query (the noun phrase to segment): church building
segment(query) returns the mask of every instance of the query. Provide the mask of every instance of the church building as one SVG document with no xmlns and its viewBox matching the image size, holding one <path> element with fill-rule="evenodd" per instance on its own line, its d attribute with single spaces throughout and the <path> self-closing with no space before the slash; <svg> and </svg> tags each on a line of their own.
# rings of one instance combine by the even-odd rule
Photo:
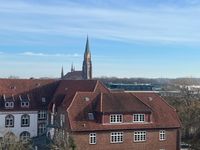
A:
<svg viewBox="0 0 200 150">
<path fill-rule="evenodd" d="M 86 44 L 85 48 L 84 57 L 82 68 L 82 70 L 80 71 L 76 71 L 74 65 L 73 67 L 73 63 L 71 67 L 71 72 L 68 72 L 65 76 L 64 73 L 63 69 L 62 67 L 61 74 L 61 79 L 70 80 L 88 80 L 92 79 L 92 67 L 91 54 L 89 46 L 89 40 L 87 36 Z"/>
</svg>

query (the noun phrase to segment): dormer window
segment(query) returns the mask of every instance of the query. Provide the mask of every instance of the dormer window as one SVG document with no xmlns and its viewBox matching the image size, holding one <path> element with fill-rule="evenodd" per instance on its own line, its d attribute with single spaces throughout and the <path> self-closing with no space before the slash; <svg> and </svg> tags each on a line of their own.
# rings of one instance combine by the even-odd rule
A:
<svg viewBox="0 0 200 150">
<path fill-rule="evenodd" d="M 29 101 L 22 101 L 21 103 L 21 107 L 29 107 Z"/>
<path fill-rule="evenodd" d="M 133 114 L 133 122 L 145 122 L 145 114 Z"/>
<path fill-rule="evenodd" d="M 5 101 L 5 108 L 6 108 L 10 109 L 14 107 L 14 102 L 7 101 L 6 103 Z"/>
<path fill-rule="evenodd" d="M 122 123 L 123 117 L 123 115 L 121 114 L 111 114 L 110 117 L 110 123 Z"/>
<path fill-rule="evenodd" d="M 21 107 L 25 108 L 24 107 L 26 108 L 29 107 L 30 99 L 29 100 L 29 95 L 27 94 L 28 95 L 23 95 L 21 96 L 20 94 L 19 98 L 21 102 Z"/>
<path fill-rule="evenodd" d="M 94 120 L 94 114 L 92 113 L 88 113 L 88 119 L 90 120 Z"/>
</svg>

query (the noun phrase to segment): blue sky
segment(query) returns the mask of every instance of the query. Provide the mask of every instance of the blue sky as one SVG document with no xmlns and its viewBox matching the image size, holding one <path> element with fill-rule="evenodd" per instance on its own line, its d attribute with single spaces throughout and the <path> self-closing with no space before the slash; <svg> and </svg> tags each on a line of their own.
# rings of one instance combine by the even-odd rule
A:
<svg viewBox="0 0 200 150">
<path fill-rule="evenodd" d="M 22 78 L 37 77 L 59 77 L 61 68 L 63 65 L 65 73 L 69 71 L 72 62 L 78 71 L 81 69 L 86 38 L 89 34 L 91 53 L 92 51 L 93 71 L 95 77 L 105 76 L 128 77 L 147 77 L 151 78 L 162 77 L 176 78 L 177 77 L 200 77 L 200 20 L 200 0 L 108 0 L 105 1 L 95 0 L 14 0 L 0 0 L 0 77 L 7 77 L 11 75 L 18 76 Z"/>
</svg>

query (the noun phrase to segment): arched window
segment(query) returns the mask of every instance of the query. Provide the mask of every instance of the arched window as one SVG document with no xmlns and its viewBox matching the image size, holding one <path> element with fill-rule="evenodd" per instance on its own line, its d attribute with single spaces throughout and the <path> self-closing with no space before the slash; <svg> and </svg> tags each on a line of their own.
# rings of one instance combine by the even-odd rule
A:
<svg viewBox="0 0 200 150">
<path fill-rule="evenodd" d="M 4 135 L 3 140 L 8 143 L 10 142 L 14 142 L 18 139 L 17 138 L 14 133 L 9 131 L 10 132 L 8 132 Z"/>
<path fill-rule="evenodd" d="M 28 127 L 30 124 L 30 116 L 26 114 L 24 115 L 22 115 L 21 118 L 21 126 L 24 127 Z"/>
<path fill-rule="evenodd" d="M 30 140 L 30 133 L 26 131 L 25 131 L 21 133 L 20 136 L 20 140 L 25 143 L 28 142 L 29 138 Z"/>
<path fill-rule="evenodd" d="M 7 115 L 5 118 L 5 127 L 14 127 L 14 116 L 12 115 Z"/>
</svg>

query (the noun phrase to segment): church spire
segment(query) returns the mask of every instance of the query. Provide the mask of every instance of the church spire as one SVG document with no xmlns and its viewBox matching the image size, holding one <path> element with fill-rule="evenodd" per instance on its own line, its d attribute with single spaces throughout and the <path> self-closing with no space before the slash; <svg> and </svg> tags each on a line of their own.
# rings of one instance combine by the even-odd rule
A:
<svg viewBox="0 0 200 150">
<path fill-rule="evenodd" d="M 87 35 L 86 45 L 85 50 L 85 54 L 88 53 L 90 53 L 89 44 L 89 39 Z"/>
<path fill-rule="evenodd" d="M 64 76 L 64 72 L 63 67 L 62 65 L 61 72 L 61 80 Z"/>
<path fill-rule="evenodd" d="M 92 79 L 92 65 L 91 58 L 91 54 L 89 46 L 89 39 L 87 35 L 86 45 L 85 47 L 84 58 L 82 70 L 83 78 L 86 79 Z"/>
</svg>

